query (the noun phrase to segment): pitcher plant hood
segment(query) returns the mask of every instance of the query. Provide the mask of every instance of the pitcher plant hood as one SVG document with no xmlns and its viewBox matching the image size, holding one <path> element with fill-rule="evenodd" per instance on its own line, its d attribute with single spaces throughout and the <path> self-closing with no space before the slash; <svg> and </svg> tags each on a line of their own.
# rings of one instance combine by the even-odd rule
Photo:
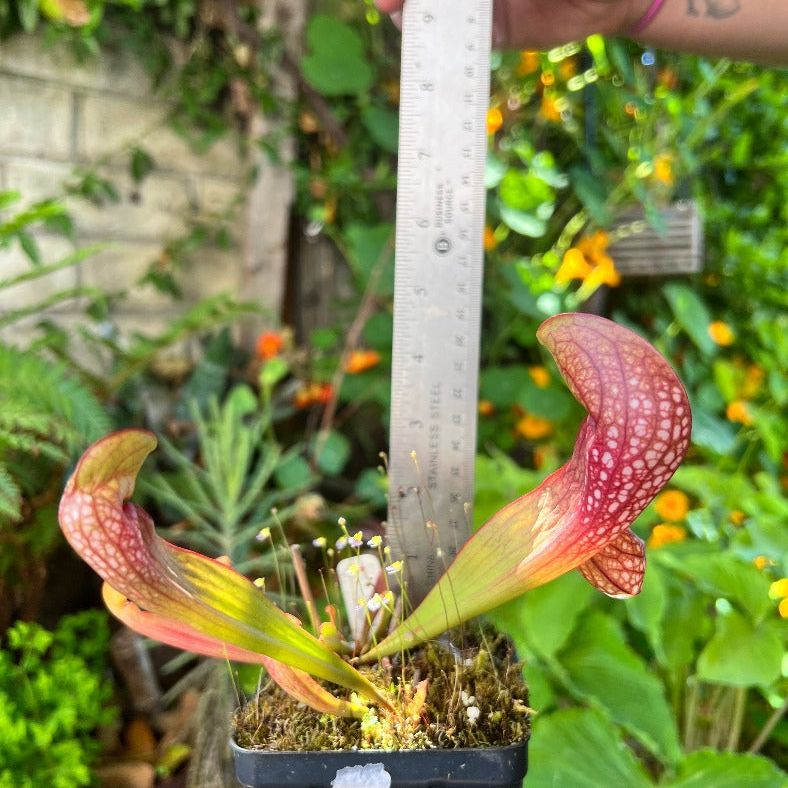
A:
<svg viewBox="0 0 788 788">
<path fill-rule="evenodd" d="M 630 525 L 669 480 L 685 456 L 691 433 L 691 412 L 686 392 L 671 366 L 656 349 L 632 331 L 603 318 L 585 314 L 561 314 L 545 321 L 537 331 L 537 338 L 549 350 L 572 393 L 587 410 L 571 459 L 534 490 L 502 509 L 477 531 L 417 609 L 377 646 L 364 655 L 366 660 L 373 660 L 424 641 L 576 568 L 597 588 L 612 597 L 625 598 L 640 593 L 645 569 L 644 543 L 630 529 Z"/>
</svg>

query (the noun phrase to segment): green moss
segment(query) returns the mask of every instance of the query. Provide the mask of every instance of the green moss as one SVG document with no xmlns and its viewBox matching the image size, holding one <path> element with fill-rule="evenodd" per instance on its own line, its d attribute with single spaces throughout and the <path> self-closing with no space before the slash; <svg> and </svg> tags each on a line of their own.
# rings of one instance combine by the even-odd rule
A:
<svg viewBox="0 0 788 788">
<path fill-rule="evenodd" d="M 451 650 L 439 644 L 431 644 L 406 656 L 404 663 L 398 658 L 359 668 L 389 695 L 398 711 L 396 716 L 372 707 L 363 719 L 339 718 L 320 714 L 299 703 L 272 684 L 261 691 L 256 698 L 236 713 L 234 721 L 236 742 L 245 748 L 291 751 L 362 749 L 420 749 L 500 746 L 527 739 L 530 733 L 528 691 L 522 679 L 521 666 L 515 661 L 509 643 L 502 638 L 488 644 L 482 637 L 483 645 Z M 428 683 L 425 698 L 420 702 L 417 687 L 425 678 Z"/>
</svg>

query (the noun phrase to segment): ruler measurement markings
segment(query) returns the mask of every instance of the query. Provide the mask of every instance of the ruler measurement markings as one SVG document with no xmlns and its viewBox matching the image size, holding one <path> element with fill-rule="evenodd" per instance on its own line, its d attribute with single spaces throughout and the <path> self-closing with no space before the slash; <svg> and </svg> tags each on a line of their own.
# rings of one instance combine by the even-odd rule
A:
<svg viewBox="0 0 788 788">
<path fill-rule="evenodd" d="M 394 553 L 408 558 L 412 602 L 417 602 L 444 569 L 435 554 L 438 542 L 450 561 L 470 533 L 463 505 L 472 501 L 475 442 L 481 288 L 481 240 L 484 216 L 484 159 L 486 152 L 485 124 L 489 85 L 489 42 L 491 9 L 489 0 L 408 0 L 404 25 L 399 180 L 398 191 L 390 466 L 391 496 L 388 532 Z M 424 519 L 436 519 L 439 534 L 426 532 Z M 421 472 L 419 479 L 410 455 L 415 449 Z M 465 26 L 457 36 L 458 21 Z"/>
</svg>

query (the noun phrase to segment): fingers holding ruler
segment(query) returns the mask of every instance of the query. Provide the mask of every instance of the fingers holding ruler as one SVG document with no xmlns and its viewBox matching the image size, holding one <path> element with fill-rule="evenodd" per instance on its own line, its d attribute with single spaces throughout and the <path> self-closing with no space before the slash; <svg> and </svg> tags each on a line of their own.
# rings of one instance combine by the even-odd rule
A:
<svg viewBox="0 0 788 788">
<path fill-rule="evenodd" d="M 391 423 L 390 431 L 388 540 L 396 557 L 406 559 L 409 603 L 416 605 L 434 584 L 470 534 L 474 482 L 483 265 L 483 237 L 485 206 L 486 119 L 489 97 L 492 0 L 407 0 L 403 16 L 403 30 L 397 211 Z"/>
</svg>

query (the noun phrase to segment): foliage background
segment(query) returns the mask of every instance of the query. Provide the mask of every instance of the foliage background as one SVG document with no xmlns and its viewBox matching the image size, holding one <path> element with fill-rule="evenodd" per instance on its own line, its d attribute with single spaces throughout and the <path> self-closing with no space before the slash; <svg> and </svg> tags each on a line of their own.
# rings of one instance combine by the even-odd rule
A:
<svg viewBox="0 0 788 788">
<path fill-rule="evenodd" d="M 603 598 L 574 573 L 529 594 L 493 616 L 517 643 L 536 710 L 528 785 L 783 785 L 787 755 L 785 646 L 788 609 L 786 458 L 788 236 L 788 133 L 783 71 L 662 52 L 594 38 L 550 51 L 496 54 L 489 121 L 488 209 L 476 522 L 534 485 L 566 458 L 582 415 L 535 342 L 535 328 L 545 317 L 595 299 L 613 318 L 642 333 L 674 363 L 689 390 L 695 418 L 692 449 L 669 489 L 639 519 L 634 530 L 648 542 L 649 567 L 642 595 L 623 604 Z M 252 570 L 272 567 L 252 537 L 275 498 L 286 510 L 283 520 L 291 541 L 337 536 L 331 523 L 341 513 L 374 535 L 385 515 L 385 485 L 377 455 L 386 445 L 391 330 L 393 197 L 397 149 L 398 39 L 369 2 L 319 2 L 309 20 L 303 57 L 286 52 L 275 31 L 259 34 L 255 6 L 227 2 L 218 16 L 186 0 L 72 3 L 17 0 L 0 12 L 0 34 L 34 32 L 71 41 L 80 57 L 100 57 L 104 47 L 134 48 L 173 101 L 173 124 L 200 147 L 247 120 L 237 101 L 240 89 L 251 105 L 284 118 L 296 140 L 297 225 L 335 245 L 350 288 L 334 298 L 332 322 L 302 337 L 283 329 L 262 337 L 250 359 L 217 329 L 243 314 L 244 307 L 227 303 L 202 305 L 160 339 L 127 347 L 106 338 L 112 374 L 96 379 L 74 362 L 64 332 L 43 324 L 30 358 L 60 358 L 86 396 L 98 397 L 115 424 L 147 423 L 169 431 L 175 445 L 146 489 L 162 514 L 179 519 L 182 542 L 217 539 Z M 699 275 L 619 280 L 610 244 L 617 236 L 616 210 L 638 202 L 657 227 L 660 207 L 677 198 L 697 200 L 707 236 L 704 269 Z M 38 534 L 31 521 L 50 524 L 41 554 L 56 537 L 51 514 L 23 481 L 41 477 L 45 424 L 20 418 L 1 422 L 6 532 Z M 205 339 L 203 361 L 176 380 L 161 377 L 153 362 L 156 351 L 193 331 Z M 235 520 L 235 531 L 222 533 L 181 491 L 192 475 Z M 19 219 L 6 196 L 0 244 L 27 244 L 26 224 L 52 220 L 50 207 Z M 284 102 L 274 93 L 271 68 L 281 63 L 297 70 L 302 88 L 298 102 Z M 44 455 L 62 469 L 75 440 L 90 436 L 75 420 Z M 272 459 L 263 479 L 250 448 L 236 439 L 245 426 Z M 229 492 L 250 479 L 259 484 L 259 496 L 240 511 Z M 11 572 L 30 558 L 14 545 L 3 568 L 8 584 L 25 582 Z M 156 166 L 141 146 L 128 160 L 136 179 Z M 165 417 L 137 405 L 141 392 L 156 392 Z M 199 242 L 211 228 L 165 243 L 177 252 Z M 102 320 L 102 296 L 96 293 L 86 317 Z M 280 139 L 251 140 L 276 157 Z M 187 45 L 188 58 L 173 60 L 173 42 Z M 45 402 L 38 419 L 64 417 Z M 78 24 L 67 16 L 74 8 L 86 10 Z M 20 493 L 26 514 L 11 510 Z M 31 271 L 42 264 L 31 247 Z M 156 284 L 174 292 L 166 276 Z M 86 180 L 92 190 L 112 187 Z"/>
</svg>

